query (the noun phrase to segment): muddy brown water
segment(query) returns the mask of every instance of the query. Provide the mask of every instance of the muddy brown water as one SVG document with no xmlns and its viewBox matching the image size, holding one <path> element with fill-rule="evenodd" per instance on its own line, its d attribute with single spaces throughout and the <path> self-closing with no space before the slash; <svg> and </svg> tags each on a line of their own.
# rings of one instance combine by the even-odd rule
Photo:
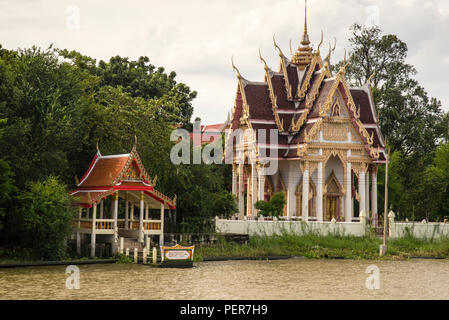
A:
<svg viewBox="0 0 449 320">
<path fill-rule="evenodd" d="M 173 269 L 153 268 L 142 265 L 105 264 L 101 265 L 80 265 L 80 289 L 66 289 L 66 266 L 36 267 L 9 269 L 0 269 L 0 299 L 190 299 L 353 299 L 449 299 L 449 260 L 439 260 L 415 259 L 403 261 L 331 260 L 293 258 L 293 259 L 270 261 L 233 261 L 196 263 L 193 269 Z M 375 265 L 379 271 L 379 289 L 366 289 L 366 279 L 372 275 L 365 272 L 370 265 Z"/>
</svg>

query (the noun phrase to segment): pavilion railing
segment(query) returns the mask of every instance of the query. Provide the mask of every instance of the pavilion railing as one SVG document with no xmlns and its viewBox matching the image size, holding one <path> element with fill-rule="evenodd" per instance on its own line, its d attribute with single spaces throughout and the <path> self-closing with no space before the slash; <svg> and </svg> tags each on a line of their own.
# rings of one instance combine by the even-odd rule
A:
<svg viewBox="0 0 449 320">
<path fill-rule="evenodd" d="M 99 230 L 113 230 L 114 226 L 114 219 L 97 219 L 96 222 L 96 229 Z"/>
</svg>

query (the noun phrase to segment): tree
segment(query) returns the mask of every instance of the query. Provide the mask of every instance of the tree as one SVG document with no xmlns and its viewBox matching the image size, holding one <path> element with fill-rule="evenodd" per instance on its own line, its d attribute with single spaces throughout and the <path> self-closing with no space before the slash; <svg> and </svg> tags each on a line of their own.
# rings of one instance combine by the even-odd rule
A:
<svg viewBox="0 0 449 320">
<path fill-rule="evenodd" d="M 281 215 L 282 215 L 283 209 L 286 203 L 285 194 L 282 190 L 281 192 L 274 193 L 271 198 L 268 202 L 263 200 L 260 200 L 255 203 L 255 207 L 258 211 L 260 209 L 259 214 L 263 216 L 270 216 L 277 217 Z"/>
<path fill-rule="evenodd" d="M 440 101 L 434 98 L 429 98 L 426 91 L 413 77 L 417 72 L 413 66 L 406 63 L 407 51 L 407 45 L 395 35 L 384 35 L 378 26 L 367 28 L 355 24 L 351 27 L 352 36 L 349 40 L 351 48 L 349 55 L 349 64 L 346 69 L 346 76 L 349 83 L 355 86 L 360 86 L 366 83 L 370 76 L 374 73 L 371 83 L 374 98 L 379 115 L 380 128 L 387 137 L 393 151 L 401 150 L 406 157 L 410 155 L 423 156 L 433 152 L 440 139 L 447 131 L 447 124 L 444 120 Z M 340 61 L 332 68 L 337 71 L 344 62 Z"/>
<path fill-rule="evenodd" d="M 346 76 L 350 85 L 359 86 L 365 84 L 372 74 L 371 86 L 378 114 L 380 127 L 390 146 L 393 153 L 391 165 L 393 169 L 390 176 L 390 202 L 395 210 L 401 212 L 401 217 L 428 217 L 436 204 L 424 199 L 430 199 L 432 192 L 430 186 L 433 178 L 426 169 L 432 164 L 435 151 L 439 144 L 448 139 L 448 114 L 444 114 L 441 109 L 441 102 L 435 98 L 429 98 L 426 91 L 414 78 L 417 72 L 415 68 L 406 62 L 408 46 L 395 35 L 382 35 L 380 28 L 376 26 L 368 28 L 355 24 L 351 27 L 352 36 L 349 40 L 351 48 L 348 60 L 349 64 L 346 69 Z M 382 188 L 384 168 L 379 169 L 379 184 Z M 344 62 L 341 61 L 332 68 L 337 71 Z M 382 201 L 382 192 L 379 192 L 379 201 Z M 383 208 L 383 203 L 379 203 L 379 208 Z"/>
<path fill-rule="evenodd" d="M 29 184 L 28 190 L 24 194 L 19 197 L 22 205 L 21 212 L 24 222 L 24 231 L 35 258 L 47 260 L 57 260 L 65 257 L 66 253 L 65 243 L 70 235 L 72 228 L 72 220 L 75 215 L 75 208 L 71 206 L 71 199 L 64 185 L 55 176 L 51 176 L 42 181 Z"/>
</svg>

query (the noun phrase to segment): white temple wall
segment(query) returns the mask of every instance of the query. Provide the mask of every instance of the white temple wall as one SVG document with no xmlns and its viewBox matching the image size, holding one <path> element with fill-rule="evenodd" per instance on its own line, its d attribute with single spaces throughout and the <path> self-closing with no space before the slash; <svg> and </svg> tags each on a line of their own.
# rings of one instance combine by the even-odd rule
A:
<svg viewBox="0 0 449 320">
<path fill-rule="evenodd" d="M 286 233 L 291 234 L 302 235 L 311 232 L 321 235 L 346 235 L 361 236 L 365 235 L 365 228 L 362 223 L 332 222 L 320 222 L 310 221 L 306 222 L 296 221 L 284 221 L 280 220 L 274 221 L 250 220 L 236 220 L 216 219 L 216 232 L 223 233 L 258 235 L 265 235 L 269 236 L 277 234 L 278 235 Z"/>
</svg>

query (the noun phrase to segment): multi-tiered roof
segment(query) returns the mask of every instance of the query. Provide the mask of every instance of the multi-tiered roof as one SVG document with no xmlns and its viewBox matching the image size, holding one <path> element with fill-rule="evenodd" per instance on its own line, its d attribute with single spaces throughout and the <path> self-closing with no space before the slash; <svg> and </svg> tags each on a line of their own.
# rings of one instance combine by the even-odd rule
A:
<svg viewBox="0 0 449 320">
<path fill-rule="evenodd" d="M 268 132 L 266 136 L 266 145 L 258 144 L 258 149 L 267 148 L 266 155 L 270 154 L 269 147 L 275 147 L 278 151 L 278 159 L 292 160 L 299 159 L 306 153 L 308 144 L 320 129 L 322 121 L 327 117 L 334 103 L 333 98 L 337 90 L 340 92 L 352 123 L 366 150 L 373 162 L 381 163 L 385 161 L 385 144 L 378 123 L 378 119 L 370 86 L 369 81 L 362 87 L 349 87 L 345 79 L 345 66 L 341 67 L 337 74 L 333 75 L 330 69 L 330 54 L 336 48 L 329 49 L 329 53 L 323 62 L 320 53 L 320 47 L 322 43 L 322 38 L 317 50 L 313 51 L 311 47 L 307 30 L 307 23 L 305 20 L 304 34 L 297 50 L 289 60 L 276 43 L 274 44 L 279 53 L 280 59 L 279 71 L 275 72 L 268 67 L 264 59 L 259 55 L 265 69 L 265 78 L 263 82 L 253 82 L 243 78 L 237 68 L 233 65 L 237 72 L 238 84 L 234 108 L 231 120 L 230 128 L 235 129 L 245 127 L 255 130 L 257 139 L 258 129 L 278 129 L 278 141 L 276 145 L 270 144 Z"/>
</svg>

